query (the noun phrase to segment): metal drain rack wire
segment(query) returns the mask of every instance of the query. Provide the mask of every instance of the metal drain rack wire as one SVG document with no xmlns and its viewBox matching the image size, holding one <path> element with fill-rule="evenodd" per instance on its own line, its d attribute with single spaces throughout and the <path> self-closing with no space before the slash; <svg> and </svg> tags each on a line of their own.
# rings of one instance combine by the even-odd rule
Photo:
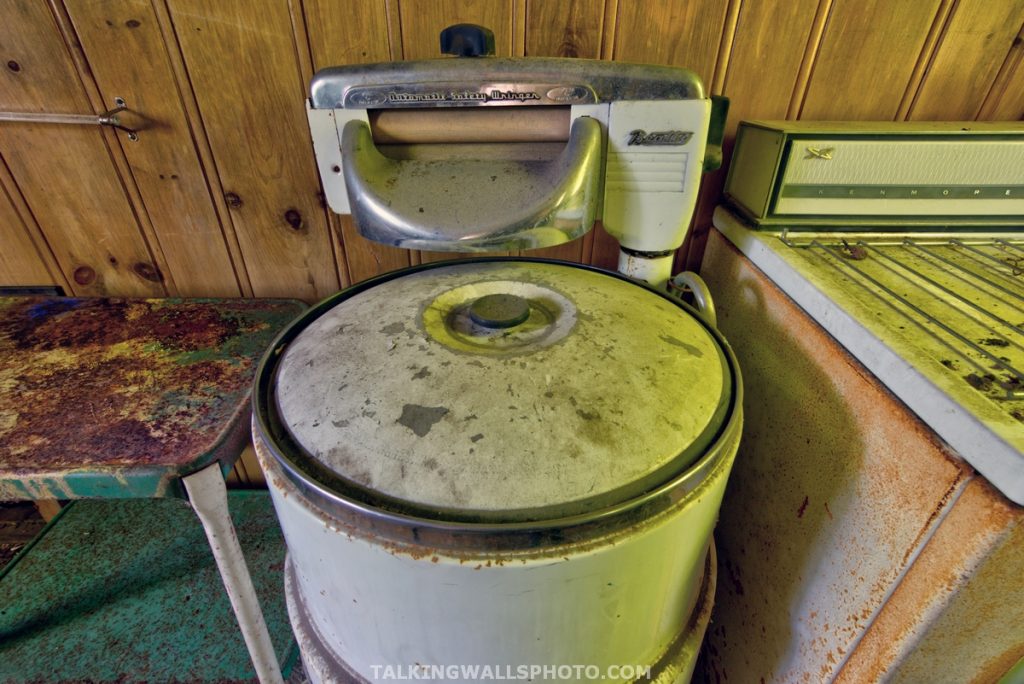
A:
<svg viewBox="0 0 1024 684">
<path fill-rule="evenodd" d="M 879 325 L 913 337 L 917 345 L 951 371 L 958 372 L 967 383 L 993 399 L 1007 400 L 1024 399 L 1024 311 L 1024 241 L 976 237 L 883 237 L 866 239 L 855 235 L 805 238 L 802 242 L 783 231 L 780 239 L 789 247 L 797 248 L 841 276 L 840 283 L 850 283 L 864 296 L 856 298 L 882 307 L 868 305 Z"/>
</svg>

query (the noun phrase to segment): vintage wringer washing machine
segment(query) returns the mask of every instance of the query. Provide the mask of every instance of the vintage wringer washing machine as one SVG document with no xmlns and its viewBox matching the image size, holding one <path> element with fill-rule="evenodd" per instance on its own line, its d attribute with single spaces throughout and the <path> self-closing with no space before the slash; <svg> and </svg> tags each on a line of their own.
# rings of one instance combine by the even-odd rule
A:
<svg viewBox="0 0 1024 684">
<path fill-rule="evenodd" d="M 718 331 L 706 295 L 698 312 L 664 291 L 674 251 L 682 243 L 706 159 L 713 106 L 695 75 L 682 69 L 579 60 L 494 58 L 490 32 L 462 25 L 442 32 L 442 47 L 461 58 L 327 68 L 313 78 L 308 112 L 317 160 L 330 207 L 352 216 L 362 236 L 399 247 L 460 252 L 521 250 L 555 245 L 583 235 L 599 218 L 622 245 L 621 276 L 577 264 L 517 258 L 477 259 L 415 267 L 361 283 L 322 302 L 296 321 L 274 344 L 261 367 L 254 396 L 256 444 L 290 551 L 285 580 L 290 615 L 311 680 L 363 682 L 426 673 L 436 679 L 475 681 L 497 673 L 538 677 L 549 671 L 570 679 L 598 674 L 610 681 L 689 679 L 709 615 L 716 578 L 711 534 L 742 429 L 741 381 L 734 357 Z M 699 277 L 683 275 L 700 292 Z"/>
</svg>

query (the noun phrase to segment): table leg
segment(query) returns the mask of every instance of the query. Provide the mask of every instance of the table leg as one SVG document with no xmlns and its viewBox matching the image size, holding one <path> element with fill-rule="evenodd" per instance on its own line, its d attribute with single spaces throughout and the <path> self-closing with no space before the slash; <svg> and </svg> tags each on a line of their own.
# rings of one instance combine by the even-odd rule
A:
<svg viewBox="0 0 1024 684">
<path fill-rule="evenodd" d="M 41 499 L 34 502 L 38 512 L 45 522 L 48 522 L 54 518 L 60 511 L 62 507 L 59 501 L 51 499 Z"/>
<path fill-rule="evenodd" d="M 283 682 L 278 662 L 236 534 L 228 512 L 226 489 L 220 466 L 216 463 L 182 479 L 191 503 L 204 528 L 258 677 L 262 684 L 279 684 Z"/>
</svg>

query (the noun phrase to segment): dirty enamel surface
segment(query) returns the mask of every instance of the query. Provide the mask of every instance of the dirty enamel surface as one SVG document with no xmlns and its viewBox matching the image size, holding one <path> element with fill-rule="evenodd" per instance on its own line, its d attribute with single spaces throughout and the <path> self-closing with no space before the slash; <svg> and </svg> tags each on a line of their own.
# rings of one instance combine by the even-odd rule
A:
<svg viewBox="0 0 1024 684">
<path fill-rule="evenodd" d="M 847 258 L 839 236 L 815 236 L 830 249 L 806 248 L 812 238 L 791 232 L 788 247 L 777 232 L 750 230 L 722 208 L 715 215 L 716 225 L 733 244 L 776 283 L 976 469 L 1011 500 L 1024 505 L 1024 383 L 1013 369 L 1024 369 L 1024 274 L 1024 247 L 1016 235 L 1016 246 L 1000 247 L 991 237 L 961 236 L 964 243 L 988 243 L 978 247 L 961 247 L 946 240 L 887 234 L 857 234 L 850 240 L 864 239 L 868 242 L 860 259 Z M 925 249 L 902 245 L 903 236 L 925 243 Z M 893 293 L 913 306 L 901 304 Z"/>
<path fill-rule="evenodd" d="M 231 461 L 243 441 L 250 386 L 259 358 L 279 330 L 304 308 L 300 303 L 282 300 L 153 300 L 49 298 L 0 298 L 0 499 L 74 498 L 92 496 L 161 496 L 174 492 L 175 478 L 221 458 Z"/>
<path fill-rule="evenodd" d="M 722 424 L 732 381 L 716 341 L 695 317 L 646 289 L 602 274 L 565 266 L 530 263 L 497 263 L 442 267 L 387 281 L 344 300 L 308 326 L 284 352 L 279 369 L 276 400 L 283 421 L 299 445 L 337 474 L 369 490 L 413 505 L 461 511 L 499 511 L 510 517 L 569 504 L 568 512 L 579 512 L 641 492 L 679 472 L 701 455 Z M 530 301 L 530 319 L 512 328 L 492 332 L 472 322 L 464 309 L 478 297 L 499 292 L 519 295 Z"/>
<path fill-rule="evenodd" d="M 763 274 L 714 230 L 710 235 L 702 271 L 716 295 L 720 325 L 742 364 L 747 400 L 742 451 L 732 474 L 716 531 L 720 563 L 714 622 L 708 632 L 709 673 L 713 669 L 721 682 L 832 681 L 938 525 L 954 505 L 973 472 L 909 410 Z"/>
</svg>

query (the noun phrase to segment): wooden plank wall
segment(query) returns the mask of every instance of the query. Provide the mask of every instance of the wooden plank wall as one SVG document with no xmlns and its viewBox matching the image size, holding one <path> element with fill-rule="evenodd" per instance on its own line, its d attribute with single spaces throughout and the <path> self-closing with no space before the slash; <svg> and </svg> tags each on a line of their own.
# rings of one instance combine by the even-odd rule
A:
<svg viewBox="0 0 1024 684">
<path fill-rule="evenodd" d="M 0 106 L 2 110 L 75 113 L 104 111 L 119 97 L 154 123 L 134 143 L 119 131 L 53 125 L 0 123 L 0 285 L 56 284 L 77 295 L 290 296 L 313 301 L 347 285 L 391 269 L 441 258 L 443 254 L 397 250 L 362 240 L 348 220 L 325 209 L 304 117 L 304 89 L 313 71 L 327 65 L 433 57 L 437 52 L 437 32 L 458 21 L 480 23 L 495 30 L 498 54 L 568 56 L 682 65 L 697 71 L 711 91 L 732 98 L 727 148 L 740 118 L 1020 120 L 1024 115 L 1024 0 L 308 0 L 6 0 L 0 32 Z M 697 265 L 724 176 L 722 171 L 707 176 L 690 239 L 677 258 L 677 267 Z M 599 228 L 577 241 L 537 254 L 609 266 L 615 263 L 617 244 Z"/>
</svg>

